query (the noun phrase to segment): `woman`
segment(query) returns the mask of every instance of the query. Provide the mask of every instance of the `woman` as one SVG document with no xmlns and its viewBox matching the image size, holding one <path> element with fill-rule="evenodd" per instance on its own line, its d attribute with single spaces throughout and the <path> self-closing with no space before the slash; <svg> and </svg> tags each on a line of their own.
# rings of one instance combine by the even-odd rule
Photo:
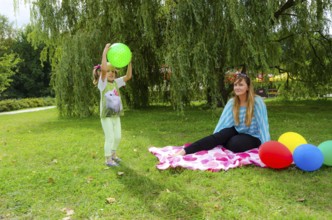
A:
<svg viewBox="0 0 332 220">
<path fill-rule="evenodd" d="M 240 73 L 236 75 L 233 90 L 235 95 L 227 103 L 218 122 L 213 134 L 197 141 L 177 152 L 174 156 L 190 154 L 204 150 L 209 150 L 219 145 L 220 145 L 233 152 L 243 152 L 254 148 L 258 148 L 261 144 L 270 140 L 269 127 L 266 106 L 261 97 L 255 95 L 254 92 L 253 86 L 249 77 L 244 73 Z"/>
</svg>

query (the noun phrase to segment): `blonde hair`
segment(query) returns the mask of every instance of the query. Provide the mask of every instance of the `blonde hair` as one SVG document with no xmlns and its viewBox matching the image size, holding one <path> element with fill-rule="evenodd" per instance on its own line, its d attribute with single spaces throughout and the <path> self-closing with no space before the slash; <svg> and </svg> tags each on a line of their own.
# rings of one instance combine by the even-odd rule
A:
<svg viewBox="0 0 332 220">
<path fill-rule="evenodd" d="M 93 70 L 93 84 L 96 85 L 98 84 L 98 82 L 100 75 L 101 71 L 99 66 L 99 68 L 97 67 L 96 66 Z"/>
<path fill-rule="evenodd" d="M 247 104 L 245 120 L 245 124 L 248 128 L 250 126 L 253 116 L 254 111 L 255 95 L 253 85 L 252 85 L 249 77 L 245 74 L 241 73 L 242 74 L 238 74 L 234 82 L 235 83 L 240 82 L 244 80 L 248 86 L 247 99 Z M 240 104 L 240 100 L 238 96 L 235 96 L 234 99 L 233 110 L 234 120 L 236 125 L 239 125 L 239 120 Z"/>
<path fill-rule="evenodd" d="M 117 67 L 112 66 L 112 64 L 108 62 L 107 61 L 107 66 L 108 70 L 115 72 L 115 77 L 117 77 L 119 73 L 119 69 L 115 68 Z"/>
</svg>

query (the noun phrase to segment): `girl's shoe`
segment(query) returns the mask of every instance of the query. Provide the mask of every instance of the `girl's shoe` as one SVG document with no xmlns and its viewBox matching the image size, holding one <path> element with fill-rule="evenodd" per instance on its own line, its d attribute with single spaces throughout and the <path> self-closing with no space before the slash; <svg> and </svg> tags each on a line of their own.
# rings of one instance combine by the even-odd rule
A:
<svg viewBox="0 0 332 220">
<path fill-rule="evenodd" d="M 119 163 L 123 160 L 122 159 L 116 156 L 117 157 L 114 157 L 111 159 L 117 163 Z"/>
<path fill-rule="evenodd" d="M 109 161 L 108 160 L 105 164 L 106 166 L 111 167 L 116 167 L 120 165 L 115 161 L 113 160 Z"/>
</svg>

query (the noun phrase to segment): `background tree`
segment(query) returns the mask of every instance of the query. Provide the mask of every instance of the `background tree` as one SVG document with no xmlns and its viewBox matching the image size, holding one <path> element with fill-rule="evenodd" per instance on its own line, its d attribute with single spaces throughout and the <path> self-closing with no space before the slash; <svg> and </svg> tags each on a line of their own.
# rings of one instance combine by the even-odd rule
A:
<svg viewBox="0 0 332 220">
<path fill-rule="evenodd" d="M 135 107 L 143 107 L 149 104 L 149 85 L 155 84 L 159 80 L 159 62 L 156 54 L 158 39 L 160 39 L 160 28 L 155 21 L 158 20 L 157 15 L 160 6 L 160 2 L 156 0 L 142 1 L 108 1 L 96 0 L 73 1 L 68 0 L 56 1 L 36 0 L 32 6 L 34 31 L 30 35 L 36 45 L 42 41 L 46 45 L 44 51 L 49 53 L 52 63 L 53 73 L 51 81 L 56 93 L 57 106 L 61 115 L 85 117 L 93 114 L 98 106 L 99 93 L 97 89 L 92 86 L 92 69 L 95 64 L 100 63 L 102 51 L 106 43 L 122 42 L 127 44 L 133 52 L 133 79 L 126 87 L 124 92 L 128 104 Z"/>
<path fill-rule="evenodd" d="M 289 93 L 298 96 L 302 95 L 295 91 L 299 90 L 305 93 L 301 96 L 317 96 L 317 94 L 325 94 L 332 91 L 332 56 L 331 19 L 331 1 L 315 0 L 317 1 L 288 1 L 282 6 L 286 9 L 283 13 L 282 8 L 274 13 L 274 17 L 279 21 L 280 29 L 276 35 L 276 40 L 283 53 L 278 66 L 274 67 L 281 73 L 286 72 L 293 83 L 293 87 L 289 85 L 290 81 L 286 80 L 285 88 L 291 92 Z M 304 90 L 294 85 L 301 85 L 308 89 Z"/>
<path fill-rule="evenodd" d="M 17 98 L 38 97 L 42 97 L 51 96 L 52 92 L 51 91 L 50 83 L 51 67 L 48 61 L 41 62 L 40 58 L 40 54 L 44 46 L 40 45 L 38 47 L 34 48 L 28 40 L 28 36 L 31 31 L 31 26 L 24 27 L 24 30 L 19 32 L 11 48 L 13 52 L 19 55 L 21 61 L 16 68 L 18 72 L 11 77 L 12 82 L 8 89 L 4 93 L 5 98 Z"/>
<path fill-rule="evenodd" d="M 228 85 L 225 81 L 225 74 L 229 68 L 246 65 L 252 78 L 256 77 L 257 73 L 279 73 L 275 70 L 283 70 L 288 72 L 294 79 L 306 81 L 313 87 L 318 84 L 326 85 L 331 84 L 332 77 L 328 74 L 331 70 L 331 39 L 328 35 L 326 13 L 331 13 L 331 1 L 295 1 L 291 0 L 269 1 L 242 1 L 227 0 L 223 1 L 165 1 L 172 6 L 172 14 L 169 18 L 167 30 L 168 36 L 167 62 L 171 64 L 174 70 L 172 85 L 173 97 L 177 97 L 179 106 L 192 98 L 193 92 L 203 92 L 197 89 L 201 83 L 206 90 L 207 95 L 213 97 L 216 104 L 221 94 L 221 102 L 225 101 L 228 97 L 230 90 Z"/>
<path fill-rule="evenodd" d="M 8 21 L 8 19 L 4 16 L 0 15 L 0 97 L 1 99 L 3 95 L 2 93 L 9 87 L 12 80 L 10 78 L 14 73 L 15 75 L 15 68 L 18 62 L 20 61 L 16 54 L 11 51 L 10 48 L 11 46 L 14 42 L 15 32 L 12 27 L 12 26 Z"/>
<path fill-rule="evenodd" d="M 56 95 L 58 107 L 62 115 L 87 117 L 95 112 L 98 101 L 98 94 L 91 84 L 91 67 L 100 61 L 100 55 L 105 43 L 124 42 L 133 50 L 134 78 L 126 88 L 125 94 L 128 103 L 134 107 L 143 107 L 149 105 L 149 88 L 162 84 L 159 69 L 163 64 L 171 68 L 171 98 L 175 106 L 180 109 L 199 93 L 207 96 L 211 103 L 225 103 L 231 89 L 225 81 L 225 72 L 230 69 L 246 66 L 249 74 L 253 77 L 259 72 L 266 73 L 284 71 L 295 80 L 301 80 L 306 82 L 315 81 L 310 85 L 331 85 L 331 77 L 327 77 L 331 70 L 331 39 L 327 30 L 328 23 L 327 14 L 331 14 L 331 1 L 315 0 L 310 1 L 298 0 L 275 0 L 259 1 L 237 0 L 211 1 L 178 1 L 172 0 L 160 1 L 156 0 L 138 1 L 98 0 L 65 0 L 59 1 L 35 0 L 32 6 L 34 30 L 31 35 L 34 43 L 42 42 L 46 44 L 44 51 L 49 53 L 52 61 L 53 73 L 52 80 Z"/>
</svg>

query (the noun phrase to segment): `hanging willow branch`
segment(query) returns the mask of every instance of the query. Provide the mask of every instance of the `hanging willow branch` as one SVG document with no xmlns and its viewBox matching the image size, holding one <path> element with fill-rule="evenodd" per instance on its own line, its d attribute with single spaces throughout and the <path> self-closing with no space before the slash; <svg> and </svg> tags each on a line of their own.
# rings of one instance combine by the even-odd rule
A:
<svg viewBox="0 0 332 220">
<path fill-rule="evenodd" d="M 249 74 L 253 77 L 259 72 L 271 72 L 274 66 L 281 66 L 297 78 L 307 81 L 312 80 L 319 82 L 331 83 L 331 77 L 324 73 L 332 72 L 331 51 L 326 49 L 331 47 L 331 38 L 326 31 L 329 24 L 325 16 L 332 10 L 331 1 L 314 0 L 310 1 L 298 0 L 277 0 L 255 1 L 226 0 L 220 1 L 197 1 L 151 0 L 141 1 L 131 0 L 125 1 L 114 0 L 34 0 L 32 6 L 32 20 L 35 27 L 29 38 L 34 42 L 42 42 L 47 45 L 43 52 L 44 57 L 52 60 L 53 73 L 52 80 L 56 93 L 57 103 L 62 115 L 84 117 L 93 114 L 97 106 L 98 94 L 92 86 L 91 71 L 94 64 L 99 63 L 102 50 L 106 43 L 125 42 L 133 51 L 133 79 L 126 87 L 124 93 L 127 103 L 134 107 L 149 106 L 149 89 L 163 85 L 163 81 L 159 69 L 166 65 L 171 71 L 171 96 L 174 107 L 181 109 L 199 94 L 203 94 L 212 106 L 223 103 L 228 99 L 230 87 L 225 81 L 225 73 L 230 65 L 237 67 L 243 63 L 247 65 Z M 311 39 L 319 39 L 321 43 L 317 43 Z M 280 16 L 287 13 L 295 16 Z M 320 60 L 321 65 L 315 60 Z"/>
<path fill-rule="evenodd" d="M 35 28 L 29 38 L 34 42 L 43 42 L 47 45 L 43 53 L 45 60 L 49 57 L 52 61 L 53 72 L 52 79 L 52 84 L 55 91 L 58 108 L 62 116 L 75 116 L 84 117 L 95 113 L 98 106 L 98 95 L 97 89 L 93 87 L 91 78 L 92 68 L 95 64 L 100 63 L 102 50 L 106 43 L 123 42 L 131 48 L 133 55 L 133 79 L 126 87 L 123 93 L 128 105 L 136 107 L 147 106 L 149 102 L 149 94 L 148 87 L 162 82 L 159 71 L 160 62 L 157 53 L 157 42 L 161 41 L 161 27 L 158 27 L 158 13 L 161 6 L 159 0 L 137 1 L 97 0 L 35 0 L 32 4 L 32 18 Z"/>
</svg>

